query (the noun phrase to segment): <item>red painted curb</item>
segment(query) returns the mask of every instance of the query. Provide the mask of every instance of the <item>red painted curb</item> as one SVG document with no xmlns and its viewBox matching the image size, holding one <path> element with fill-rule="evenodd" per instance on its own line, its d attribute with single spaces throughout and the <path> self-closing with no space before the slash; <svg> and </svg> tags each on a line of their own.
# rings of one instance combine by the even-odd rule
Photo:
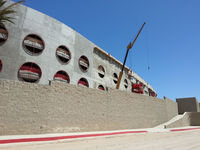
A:
<svg viewBox="0 0 200 150">
<path fill-rule="evenodd" d="M 51 137 L 35 138 L 30 138 L 16 139 L 12 139 L 0 140 L 0 144 L 6 144 L 17 143 L 32 142 L 37 142 L 52 141 L 58 140 L 69 139 L 81 138 L 92 137 L 104 136 L 113 135 L 125 134 L 134 133 L 145 133 L 149 131 L 127 131 L 125 132 L 119 132 L 107 133 L 95 134 L 79 135 L 63 136 L 55 137 Z"/>
<path fill-rule="evenodd" d="M 181 131 L 194 130 L 200 129 L 200 127 L 196 128 L 192 128 L 182 129 L 175 129 L 169 130 L 172 132 Z"/>
</svg>

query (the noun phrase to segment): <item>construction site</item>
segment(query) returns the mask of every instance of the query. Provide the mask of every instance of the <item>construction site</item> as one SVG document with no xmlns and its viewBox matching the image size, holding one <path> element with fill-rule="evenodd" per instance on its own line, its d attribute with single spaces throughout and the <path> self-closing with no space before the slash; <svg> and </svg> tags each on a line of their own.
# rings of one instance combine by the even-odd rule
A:
<svg viewBox="0 0 200 150">
<path fill-rule="evenodd" d="M 135 72 L 111 55 L 68 26 L 40 12 L 20 4 L 16 9 L 16 16 L 15 24 L 7 23 L 0 26 L 0 132 L 0 149 L 18 149 L 22 146 L 26 149 L 64 149 L 67 145 L 69 149 L 131 149 L 136 146 L 141 145 L 137 148 L 150 149 L 165 145 L 163 149 L 168 149 L 172 148 L 181 149 L 185 146 L 177 148 L 176 144 L 169 146 L 165 144 L 168 136 L 168 142 L 176 141 L 183 142 L 192 137 L 198 140 L 200 131 L 200 105 L 198 101 L 195 97 L 177 98 L 175 102 L 167 97 L 158 98 L 156 92 L 153 87 Z M 187 145 L 189 149 L 198 149 L 200 146 L 195 140 L 191 140 L 192 145 Z M 157 139 L 163 140 L 158 145 L 154 144 Z M 135 41 L 127 46 L 128 51 L 133 45 Z M 137 36 L 139 35 L 145 23 L 144 23 Z M 182 140 L 180 136 L 186 136 Z"/>
</svg>

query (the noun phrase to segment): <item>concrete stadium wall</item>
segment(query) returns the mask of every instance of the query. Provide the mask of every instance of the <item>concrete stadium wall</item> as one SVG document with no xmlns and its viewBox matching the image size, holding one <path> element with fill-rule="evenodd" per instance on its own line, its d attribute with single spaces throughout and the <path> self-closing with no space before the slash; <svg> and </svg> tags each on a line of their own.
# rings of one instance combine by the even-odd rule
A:
<svg viewBox="0 0 200 150">
<path fill-rule="evenodd" d="M 33 84 L 6 80 L 0 80 L 0 125 L 0 135 L 29 134 L 49 133 L 68 132 L 91 131 L 127 129 L 153 127 L 169 120 L 173 116 L 177 115 L 176 103 L 168 99 L 161 99 L 127 92 L 113 89 L 108 89 L 108 91 L 104 91 L 93 89 L 76 86 L 69 84 L 52 81 L 50 85 Z"/>
<path fill-rule="evenodd" d="M 186 112 L 184 113 L 182 118 L 176 121 L 171 124 L 166 126 L 168 128 L 182 127 L 187 126 L 200 126 L 200 112 Z"/>
<path fill-rule="evenodd" d="M 194 97 L 189 97 L 191 98 L 180 98 L 176 99 L 176 101 L 178 105 L 178 110 L 179 114 L 183 114 L 185 112 L 200 112 L 198 100 Z"/>
<path fill-rule="evenodd" d="M 29 62 L 33 64 L 37 64 L 41 70 L 40 77 L 35 83 L 42 84 L 48 84 L 50 80 L 54 80 L 54 77 L 57 72 L 61 70 L 65 72 L 69 75 L 70 84 L 77 85 L 79 80 L 84 77 L 88 82 L 90 88 L 98 88 L 99 85 L 103 85 L 104 88 L 109 87 L 113 88 L 117 86 L 113 81 L 113 73 L 117 73 L 118 76 L 122 66 L 115 57 L 107 56 L 100 57 L 96 56 L 95 58 L 96 52 L 94 55 L 94 48 L 97 46 L 86 38 L 71 28 L 57 20 L 42 13 L 28 7 L 20 5 L 15 8 L 16 12 L 15 16 L 10 16 L 15 18 L 15 24 L 7 23 L 4 24 L 6 29 L 8 33 L 8 38 L 2 45 L 0 42 L 0 60 L 3 66 L 0 72 L 0 79 L 19 81 L 26 81 L 21 77 L 19 72 L 22 65 Z M 37 35 L 37 37 L 41 38 L 43 50 L 39 53 L 35 53 L 28 50 L 24 44 L 24 40 L 25 42 L 27 37 L 31 35 Z M 57 48 L 62 45 L 65 46 L 70 52 L 70 59 L 67 63 L 63 63 L 57 56 Z M 131 84 L 132 80 L 127 75 L 128 71 L 126 70 L 122 78 L 122 83 L 119 89 L 124 90 L 131 92 L 132 87 Z M 85 71 L 81 70 L 79 63 L 79 58 L 84 55 L 88 59 L 89 63 L 89 68 Z M 148 88 L 155 92 L 152 87 L 148 84 L 138 75 L 134 74 L 133 76 L 147 86 L 144 88 L 145 94 L 149 95 Z M 97 74 L 97 70 L 99 65 L 103 65 L 106 70 L 106 76 L 101 80 Z M 126 79 L 128 83 L 128 88 L 126 89 L 124 85 L 124 79 Z M 32 72 L 30 68 L 25 74 Z M 14 2 L 10 1 L 7 3 L 10 4 Z M 33 42 L 33 43 L 38 44 L 37 42 Z M 29 80 L 31 77 L 29 74 Z M 38 38 L 34 38 L 35 40 Z"/>
<path fill-rule="evenodd" d="M 98 84 L 103 84 L 105 87 L 114 88 L 116 87 L 116 85 L 113 80 L 113 73 L 116 73 L 118 77 L 121 70 L 121 66 L 120 66 L 110 58 L 106 55 L 98 52 L 94 50 L 94 60 L 93 65 L 94 63 L 94 68 L 96 68 L 94 73 L 95 77 L 94 78 L 97 85 L 96 86 L 100 85 Z M 132 88 L 131 83 L 131 82 L 128 77 L 127 72 L 126 74 L 124 70 L 124 73 L 121 80 L 120 89 L 123 90 L 127 91 L 131 91 Z M 105 71 L 105 76 L 104 78 L 100 78 L 98 74 L 98 68 L 100 65 L 104 67 Z M 125 78 L 128 82 L 128 85 L 127 90 L 124 86 L 124 82 Z"/>
<path fill-rule="evenodd" d="M 168 120 L 169 120 L 176 116 L 177 114 L 178 116 L 178 108 L 177 103 L 173 103 L 175 102 L 166 97 L 164 97 L 164 99 L 166 103 L 166 109 Z"/>
<path fill-rule="evenodd" d="M 89 83 L 89 87 L 93 89 L 93 80 L 92 76 L 93 68 L 93 49 L 96 45 L 91 42 L 81 35 L 69 27 L 62 23 L 44 14 L 30 8 L 21 5 L 16 8 L 15 24 L 5 23 L 5 26 L 9 33 L 8 39 L 4 44 L 0 46 L 0 60 L 2 60 L 3 68 L 0 75 L 0 79 L 5 79 L 19 81 L 18 74 L 19 69 L 24 63 L 28 62 L 32 62 L 37 64 L 41 68 L 42 74 L 41 79 L 37 82 L 40 84 L 48 84 L 49 80 L 53 80 L 55 73 L 59 71 L 59 70 L 63 70 L 67 72 L 70 78 L 70 84 L 77 85 L 78 79 L 85 77 Z M 27 53 L 23 45 L 23 41 L 25 37 L 30 34 L 34 34 L 37 35 L 43 39 L 45 48 L 40 55 L 34 55 Z M 65 45 L 69 50 L 71 54 L 71 60 L 66 64 L 61 63 L 56 56 L 56 49 L 61 45 Z M 85 55 L 89 60 L 90 66 L 87 72 L 81 71 L 79 67 L 78 61 L 81 55 Z"/>
<path fill-rule="evenodd" d="M 101 52 L 104 50 L 100 49 L 102 48 L 96 47 L 94 49 L 94 57 L 93 55 L 94 60 L 93 62 L 94 70 L 93 68 L 94 74 L 93 72 L 94 78 L 94 87 L 98 87 L 98 85 L 102 84 L 103 86 L 111 88 L 115 88 L 116 86 L 116 85 L 113 80 L 113 73 L 116 73 L 118 77 L 122 66 L 117 63 L 114 57 L 113 57 L 109 54 L 106 52 Z M 132 72 L 132 76 L 129 76 L 128 73 L 128 68 L 125 67 L 121 81 L 121 83 L 119 89 L 121 90 L 128 91 L 132 91 L 132 83 L 136 83 L 137 82 L 136 80 L 144 84 L 143 85 L 144 95 L 149 95 L 149 93 L 148 89 L 152 89 L 152 91 L 154 91 L 152 87 L 144 80 L 134 72 Z M 98 68 L 100 65 L 104 67 L 105 73 L 105 77 L 103 78 L 99 77 L 98 72 Z M 128 81 L 127 88 L 125 86 L 125 81 L 124 80 Z"/>
</svg>

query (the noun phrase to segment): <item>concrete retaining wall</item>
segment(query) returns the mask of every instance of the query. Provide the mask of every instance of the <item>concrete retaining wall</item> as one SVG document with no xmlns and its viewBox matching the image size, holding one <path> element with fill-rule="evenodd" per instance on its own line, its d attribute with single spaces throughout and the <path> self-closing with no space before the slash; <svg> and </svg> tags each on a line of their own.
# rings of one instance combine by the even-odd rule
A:
<svg viewBox="0 0 200 150">
<path fill-rule="evenodd" d="M 183 114 L 185 112 L 200 112 L 199 104 L 197 99 L 195 97 L 191 97 L 189 98 L 180 98 L 176 99 L 176 101 L 178 105 L 178 110 L 179 114 Z"/>
<path fill-rule="evenodd" d="M 167 128 L 183 127 L 186 126 L 200 126 L 200 112 L 186 112 L 184 113 L 182 118 L 176 121 L 169 125 L 167 125 Z"/>
<path fill-rule="evenodd" d="M 55 82 L 51 82 L 51 85 L 45 85 L 25 83 L 5 80 L 0 80 L 0 135 L 19 134 L 32 134 L 62 132 L 94 131 L 103 130 L 131 129 L 136 128 L 142 128 L 153 127 L 169 120 L 173 116 L 177 115 L 176 103 L 168 99 L 161 99 L 112 89 L 108 89 L 108 91 L 104 91 L 75 86 L 73 85 Z"/>
<path fill-rule="evenodd" d="M 176 116 L 177 114 L 178 116 L 178 108 L 177 103 L 173 103 L 175 102 L 166 97 L 164 97 L 164 99 L 166 103 L 166 107 L 167 119 L 169 120 Z"/>
</svg>

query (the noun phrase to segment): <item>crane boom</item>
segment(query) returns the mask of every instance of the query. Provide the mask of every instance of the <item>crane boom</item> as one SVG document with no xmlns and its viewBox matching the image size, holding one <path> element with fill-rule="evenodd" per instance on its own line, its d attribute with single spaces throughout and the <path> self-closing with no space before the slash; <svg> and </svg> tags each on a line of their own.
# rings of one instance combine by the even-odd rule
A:
<svg viewBox="0 0 200 150">
<path fill-rule="evenodd" d="M 125 57 L 121 71 L 119 75 L 118 81 L 116 87 L 116 89 L 119 89 L 120 84 L 123 73 L 123 72 L 127 58 L 129 50 L 133 47 L 134 44 L 137 39 L 143 28 L 146 23 L 147 22 L 144 22 L 137 35 L 132 43 L 130 42 L 128 46 L 127 45 L 127 49 Z"/>
</svg>

